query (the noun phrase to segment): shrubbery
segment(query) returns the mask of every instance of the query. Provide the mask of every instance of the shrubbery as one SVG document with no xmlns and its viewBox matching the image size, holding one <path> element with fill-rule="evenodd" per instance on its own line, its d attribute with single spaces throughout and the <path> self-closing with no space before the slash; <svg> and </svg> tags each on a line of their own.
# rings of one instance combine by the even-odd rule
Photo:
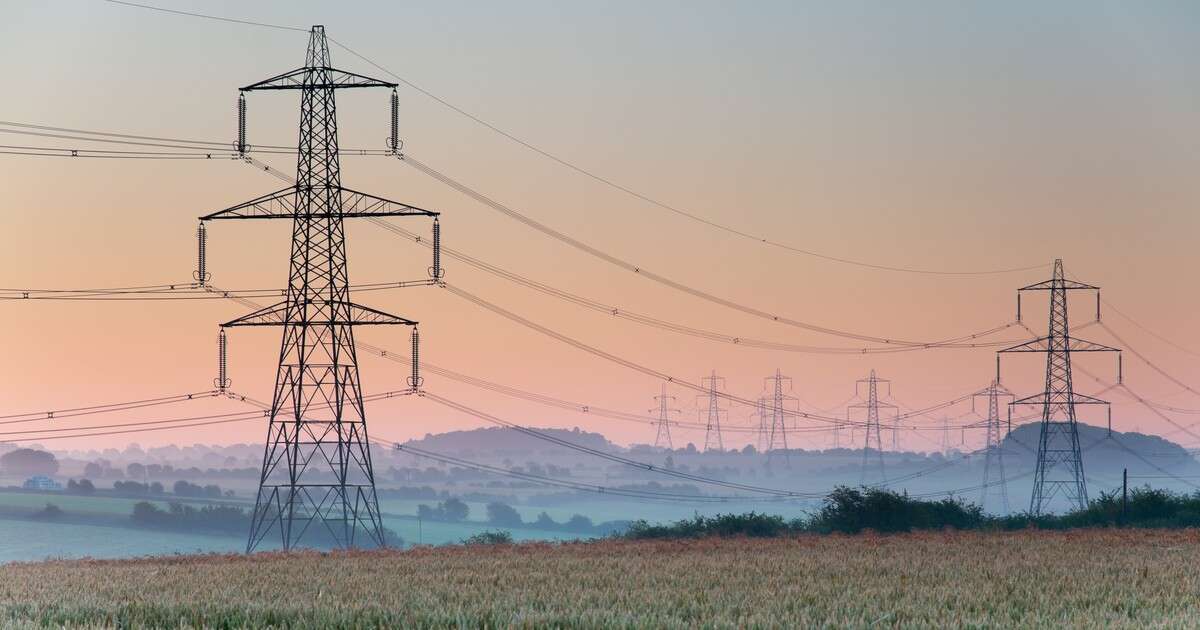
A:
<svg viewBox="0 0 1200 630">
<path fill-rule="evenodd" d="M 980 507 L 952 499 L 924 501 L 890 491 L 872 488 L 858 489 L 840 486 L 827 496 L 820 511 L 803 525 L 805 530 L 823 533 L 837 532 L 857 533 L 867 529 L 887 533 L 946 528 L 967 529 L 979 528 L 990 521 Z"/>
<path fill-rule="evenodd" d="M 466 545 L 488 545 L 513 544 L 513 538 L 510 532 L 506 531 L 484 531 L 471 536 L 461 542 Z"/>
<path fill-rule="evenodd" d="M 53 503 L 46 503 L 44 508 L 33 514 L 33 517 L 37 519 L 52 520 L 58 519 L 64 515 L 63 510 Z"/>
<path fill-rule="evenodd" d="M 752 512 L 740 515 L 730 514 L 707 517 L 698 515 L 691 519 L 685 519 L 672 524 L 660 525 L 651 524 L 644 520 L 639 520 L 632 523 L 623 535 L 625 538 L 639 539 L 695 538 L 709 536 L 728 536 L 773 537 L 796 530 L 796 526 L 787 522 L 780 516 Z"/>
<path fill-rule="evenodd" d="M 438 503 L 436 507 L 432 507 L 422 504 L 418 506 L 418 517 L 427 520 L 458 522 L 466 519 L 469 514 L 469 506 L 460 499 L 453 498 Z"/>
<path fill-rule="evenodd" d="M 1132 489 L 1129 494 L 1127 507 L 1123 508 L 1120 493 L 1107 493 L 1092 501 L 1087 508 L 1060 515 L 1041 515 L 1020 514 L 999 517 L 986 515 L 978 506 L 954 499 L 929 501 L 882 489 L 840 487 L 827 496 L 820 510 L 809 518 L 786 521 L 780 516 L 754 513 L 708 517 L 701 516 L 661 525 L 638 521 L 617 536 L 633 539 L 693 538 L 707 536 L 737 536 L 766 537 L 800 533 L 858 533 L 869 530 L 884 533 L 945 529 L 976 530 L 1015 530 L 1036 527 L 1042 529 L 1062 529 L 1117 526 L 1151 528 L 1175 528 L 1200 527 L 1200 492 L 1185 496 L 1151 488 Z"/>
</svg>

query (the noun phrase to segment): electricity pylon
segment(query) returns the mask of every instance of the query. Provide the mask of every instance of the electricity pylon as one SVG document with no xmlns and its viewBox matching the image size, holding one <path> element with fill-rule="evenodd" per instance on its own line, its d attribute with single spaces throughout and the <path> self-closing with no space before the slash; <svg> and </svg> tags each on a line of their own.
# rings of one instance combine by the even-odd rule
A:
<svg viewBox="0 0 1200 630">
<path fill-rule="evenodd" d="M 979 504 L 985 511 L 988 507 L 988 498 L 994 487 L 994 492 L 999 495 L 1003 515 L 1011 512 L 1007 492 L 1007 484 L 1003 456 L 1003 441 L 999 402 L 1001 396 L 1012 397 L 1012 393 L 994 380 L 986 389 L 975 393 L 972 399 L 973 406 L 975 397 L 987 395 L 988 409 L 986 423 L 987 437 L 985 451 L 983 482 Z"/>
<path fill-rule="evenodd" d="M 887 483 L 882 453 L 881 424 L 879 409 L 884 408 L 898 409 L 895 405 L 879 402 L 878 383 L 887 383 L 890 396 L 890 381 L 878 378 L 875 371 L 871 370 L 869 378 L 856 381 L 856 396 L 860 396 L 859 386 L 865 383 L 867 387 L 867 402 L 847 406 L 847 423 L 851 422 L 852 409 L 866 409 L 865 440 L 860 481 L 863 485 L 867 485 L 869 481 L 881 484 Z"/>
<path fill-rule="evenodd" d="M 703 397 L 707 399 L 707 408 L 699 411 L 705 420 L 706 428 L 704 452 L 714 449 L 724 451 L 721 430 L 721 417 L 728 412 L 720 406 L 720 391 L 723 387 L 725 379 L 717 376 L 714 369 L 709 377 L 702 377 L 702 385 L 709 392 Z"/>
<path fill-rule="evenodd" d="M 1072 337 L 1069 329 L 1067 292 L 1073 290 L 1095 290 L 1097 297 L 1096 317 L 1100 318 L 1099 288 L 1064 278 L 1062 259 L 1055 259 L 1052 279 L 1021 288 L 1018 292 L 1018 322 L 1021 318 L 1020 296 L 1023 291 L 1050 291 L 1050 312 L 1047 336 L 999 351 L 997 358 L 997 381 L 999 381 L 999 354 L 1022 352 L 1047 353 L 1045 389 L 1042 393 L 1013 401 L 1010 405 L 1041 405 L 1042 415 L 1034 482 L 1030 505 L 1030 513 L 1041 514 L 1056 495 L 1063 493 L 1072 506 L 1081 509 L 1087 508 L 1088 499 L 1077 426 L 1076 404 L 1109 405 L 1105 401 L 1073 391 L 1071 355 L 1076 352 L 1120 352 L 1118 349 Z"/>
<path fill-rule="evenodd" d="M 302 543 L 306 534 L 323 536 L 339 547 L 353 547 L 361 533 L 381 547 L 385 542 L 376 491 L 353 330 L 358 324 L 417 325 L 413 321 L 350 302 L 344 219 L 358 217 L 424 216 L 436 218 L 437 213 L 344 188 L 341 184 L 335 99 L 337 89 L 379 87 L 394 88 L 395 84 L 331 68 L 329 50 L 323 26 L 311 28 L 304 67 L 241 88 L 241 93 L 263 90 L 299 90 L 301 101 L 296 185 L 203 217 L 200 221 L 246 219 L 283 219 L 292 221 L 292 244 L 285 300 L 226 323 L 221 326 L 282 326 L 283 332 L 260 481 L 246 549 L 251 552 L 274 530 L 286 551 Z M 244 131 L 239 130 L 238 152 L 246 151 Z"/>
<path fill-rule="evenodd" d="M 769 468 L 775 458 L 782 457 L 786 468 L 790 468 L 786 430 L 786 417 L 790 411 L 794 415 L 798 410 L 798 398 L 785 394 L 784 382 L 787 382 L 787 391 L 791 391 L 792 383 L 792 378 L 782 375 L 778 368 L 775 375 L 764 379 L 771 396 L 770 401 L 770 425 L 769 436 L 766 447 L 767 459 L 767 464 Z"/>
<path fill-rule="evenodd" d="M 769 450 L 771 441 L 770 434 L 770 414 L 766 397 L 760 396 L 756 402 L 755 414 L 758 419 L 757 439 L 756 446 L 757 451 L 764 454 Z"/>
<path fill-rule="evenodd" d="M 660 396 L 654 397 L 658 404 L 658 408 L 650 411 L 658 411 L 658 419 L 656 422 L 657 431 L 654 445 L 658 448 L 665 448 L 669 450 L 673 450 L 673 446 L 670 432 L 671 414 L 680 412 L 680 410 L 669 407 L 669 401 L 675 401 L 675 397 L 667 395 L 665 382 L 662 386 L 662 392 Z"/>
</svg>

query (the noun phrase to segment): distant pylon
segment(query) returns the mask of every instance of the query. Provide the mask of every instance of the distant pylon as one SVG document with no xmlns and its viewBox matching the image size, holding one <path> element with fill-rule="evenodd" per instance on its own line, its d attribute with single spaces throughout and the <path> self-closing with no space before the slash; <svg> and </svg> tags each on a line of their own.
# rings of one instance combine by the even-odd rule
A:
<svg viewBox="0 0 1200 630">
<path fill-rule="evenodd" d="M 704 396 L 707 400 L 707 409 L 702 409 L 700 412 L 705 419 L 706 429 L 704 451 L 715 450 L 724 451 L 721 429 L 721 416 L 728 412 L 720 406 L 720 392 L 723 388 L 725 379 L 717 376 L 714 369 L 709 377 L 702 377 L 702 386 L 709 392 Z"/>
<path fill-rule="evenodd" d="M 771 441 L 770 436 L 770 431 L 771 417 L 768 404 L 766 397 L 759 397 L 756 403 L 756 409 L 755 414 L 758 420 L 756 448 L 758 452 L 764 454 L 769 450 Z"/>
<path fill-rule="evenodd" d="M 860 481 L 864 485 L 871 483 L 886 484 L 886 476 L 882 454 L 881 422 L 879 411 L 881 407 L 896 409 L 895 405 L 880 402 L 878 392 L 878 383 L 887 383 L 890 391 L 890 381 L 877 378 L 875 370 L 871 370 L 869 377 L 856 382 L 856 395 L 860 395 L 859 386 L 865 383 L 867 387 L 866 402 L 847 406 L 847 423 L 851 421 L 852 410 L 861 409 L 866 410 L 865 433 L 861 477 Z"/>
<path fill-rule="evenodd" d="M 1010 405 L 1039 405 L 1043 408 L 1033 490 L 1030 505 L 1030 513 L 1041 514 L 1056 495 L 1062 492 L 1074 508 L 1087 508 L 1088 499 L 1077 426 L 1076 404 L 1109 405 L 1105 401 L 1073 391 L 1071 354 L 1075 352 L 1119 352 L 1118 349 L 1071 337 L 1069 325 L 1067 292 L 1071 290 L 1093 290 L 1097 292 L 1097 321 L 1100 317 L 1099 288 L 1064 278 L 1062 259 L 1055 259 L 1052 279 L 1021 288 L 1018 292 L 1018 322 L 1021 314 L 1020 292 L 1038 290 L 1050 291 L 1050 316 L 1047 336 L 999 351 L 1000 353 L 1035 352 L 1047 354 L 1045 390 L 1041 393 L 1014 401 Z M 998 355 L 996 381 L 1000 380 Z"/>
<path fill-rule="evenodd" d="M 790 410 L 794 413 L 798 408 L 798 402 L 797 398 L 785 394 L 784 383 L 787 382 L 787 390 L 791 389 L 792 378 L 782 375 L 778 368 L 775 375 L 764 379 L 768 386 L 768 390 L 771 394 L 770 405 L 770 415 L 771 419 L 769 437 L 766 450 L 767 454 L 767 463 L 769 467 L 775 458 L 782 457 L 785 467 L 790 468 L 786 430 L 786 416 Z M 793 406 L 797 407 L 796 409 L 789 409 Z M 797 405 L 791 405 L 792 401 Z"/>
<path fill-rule="evenodd" d="M 942 427 L 941 450 L 943 456 L 947 456 L 949 453 L 951 448 L 950 441 L 950 433 L 949 418 L 943 415 L 942 420 Z"/>
<path fill-rule="evenodd" d="M 662 384 L 662 392 L 660 396 L 656 396 L 658 417 L 656 424 L 657 429 L 654 447 L 673 450 L 673 445 L 670 431 L 671 413 L 679 413 L 679 410 L 671 408 L 668 401 L 675 401 L 675 396 L 667 396 L 666 384 Z"/>
<path fill-rule="evenodd" d="M 985 390 L 976 393 L 975 396 L 986 395 L 988 399 L 988 411 L 986 423 L 987 437 L 985 452 L 983 482 L 979 506 L 987 510 L 989 494 L 999 494 L 1002 513 L 1006 514 L 1011 512 L 1007 492 L 1007 482 L 1004 468 L 1003 451 L 1003 441 L 999 403 L 999 396 L 1011 396 L 1011 392 L 994 380 Z"/>
</svg>

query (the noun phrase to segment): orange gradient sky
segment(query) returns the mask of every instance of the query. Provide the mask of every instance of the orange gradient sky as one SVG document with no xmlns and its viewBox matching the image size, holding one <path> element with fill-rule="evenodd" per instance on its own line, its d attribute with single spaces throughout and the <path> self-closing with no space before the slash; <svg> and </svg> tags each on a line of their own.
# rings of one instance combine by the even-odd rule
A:
<svg viewBox="0 0 1200 630">
<path fill-rule="evenodd" d="M 772 249 L 681 218 L 549 161 L 403 86 L 401 128 L 408 152 L 443 172 L 553 227 L 666 276 L 748 305 L 821 325 L 886 337 L 936 340 L 1011 322 L 1017 287 L 1047 279 L 1053 258 L 1062 257 L 1071 276 L 1103 287 L 1105 298 L 1135 321 L 1188 349 L 1200 351 L 1193 321 L 1200 155 L 1200 8 L 1185 2 L 942 2 L 891 4 L 868 2 L 665 2 L 455 3 L 179 2 L 173 8 L 304 27 L 321 22 L 332 36 L 407 79 L 523 139 L 637 191 L 706 218 L 814 251 L 881 264 L 951 270 L 1045 265 L 1037 271 L 973 277 L 924 276 L 859 268 Z M 233 141 L 235 88 L 302 65 L 305 34 L 156 13 L 99 1 L 9 1 L 0 33 L 8 80 L 0 120 L 161 136 Z M 238 162 L 142 162 L 0 156 L 0 276 L 4 287 L 70 288 L 187 282 L 192 277 L 196 217 L 282 187 L 280 182 Z M 214 376 L 216 326 L 247 311 L 226 301 L 138 302 L 0 302 L 4 357 L 0 367 L 0 415 L 208 389 Z M 992 349 L 940 350 L 874 356 L 798 354 L 733 346 L 665 332 L 583 310 L 447 260 L 447 280 L 526 317 L 620 356 L 695 382 L 715 367 L 738 396 L 757 397 L 776 367 L 792 378 L 804 409 L 822 409 L 844 401 L 872 368 L 891 381 L 896 401 L 917 408 L 984 386 L 996 370 Z M 789 343 L 857 347 L 865 344 L 772 324 L 671 291 L 539 235 L 392 159 L 348 156 L 342 160 L 346 186 L 443 212 L 444 244 L 542 282 L 638 312 L 700 328 Z M 361 294 L 356 301 L 421 321 L 424 359 L 459 372 L 583 403 L 634 412 L 649 410 L 660 383 L 515 325 L 435 287 Z M 276 287 L 285 281 L 289 231 L 281 222 L 226 222 L 210 227 L 210 269 L 219 287 Z M 427 389 L 517 422 L 598 430 L 621 443 L 652 441 L 654 428 L 541 407 L 426 375 Z M 358 283 L 424 278 L 428 253 L 365 222 L 348 227 L 351 278 Z M 481 424 L 424 400 L 394 399 L 369 407 L 372 434 L 392 441 Z M 231 375 L 236 391 L 268 398 L 280 331 L 240 328 L 231 333 Z M 56 447 L 258 442 L 266 422 L 54 442 Z M 387 92 L 340 92 L 341 146 L 381 148 L 387 134 Z M 255 93 L 249 97 L 250 144 L 293 144 L 298 102 L 295 93 Z M 1110 309 L 1105 322 L 1167 372 L 1200 389 L 1200 358 L 1158 340 Z M 1142 395 L 1179 407 L 1200 408 L 1200 400 L 1126 353 L 1125 381 Z M 367 393 L 403 388 L 406 368 L 364 353 L 359 360 Z M 206 401 L 114 415 L 113 423 L 240 410 L 231 402 Z M 1114 426 L 1164 434 L 1175 428 L 1114 392 Z M 1006 358 L 1005 381 L 1021 394 L 1037 390 L 1044 366 L 1041 357 Z M 360 340 L 406 352 L 406 330 L 359 328 Z M 76 146 L 72 141 L 2 134 L 0 145 Z M 370 76 L 380 72 L 334 47 L 333 65 Z M 1089 356 L 1078 363 L 1105 379 L 1115 378 L 1114 360 Z M 1028 300 L 1025 322 L 1045 331 L 1045 299 Z M 937 448 L 939 431 L 903 437 L 909 449 Z M 1072 312 L 1078 325 L 1093 318 L 1091 296 L 1080 296 Z M 674 387 L 688 422 L 697 419 L 694 393 Z M 828 434 L 794 439 L 793 447 L 829 446 Z M 1080 336 L 1118 346 L 1102 328 L 1092 326 Z M 703 433 L 678 429 L 675 442 L 703 444 Z M 277 154 L 262 159 L 291 174 L 295 163 Z M 1078 373 L 1077 389 L 1090 394 L 1101 386 Z M 748 409 L 734 408 L 731 424 L 749 425 Z M 54 426 L 89 426 L 102 420 L 83 418 Z M 739 447 L 753 436 L 739 433 L 726 441 Z"/>
</svg>

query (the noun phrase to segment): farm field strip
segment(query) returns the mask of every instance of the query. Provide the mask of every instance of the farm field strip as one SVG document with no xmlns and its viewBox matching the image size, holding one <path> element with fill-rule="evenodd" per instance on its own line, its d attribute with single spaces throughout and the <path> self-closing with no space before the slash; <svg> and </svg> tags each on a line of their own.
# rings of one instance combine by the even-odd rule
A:
<svg viewBox="0 0 1200 630">
<path fill-rule="evenodd" d="M 1190 626 L 1200 614 L 1200 580 L 1193 568 L 1200 557 L 1200 531 L 1090 530 L 1063 532 L 1031 531 L 1012 533 L 944 532 L 887 536 L 804 536 L 792 538 L 580 543 L 424 548 L 408 551 L 201 556 L 112 561 L 70 561 L 0 566 L 0 619 L 9 624 L 323 627 L 328 625 L 422 627 L 782 627 L 847 626 L 960 627 L 964 626 L 1101 627 Z"/>
</svg>

